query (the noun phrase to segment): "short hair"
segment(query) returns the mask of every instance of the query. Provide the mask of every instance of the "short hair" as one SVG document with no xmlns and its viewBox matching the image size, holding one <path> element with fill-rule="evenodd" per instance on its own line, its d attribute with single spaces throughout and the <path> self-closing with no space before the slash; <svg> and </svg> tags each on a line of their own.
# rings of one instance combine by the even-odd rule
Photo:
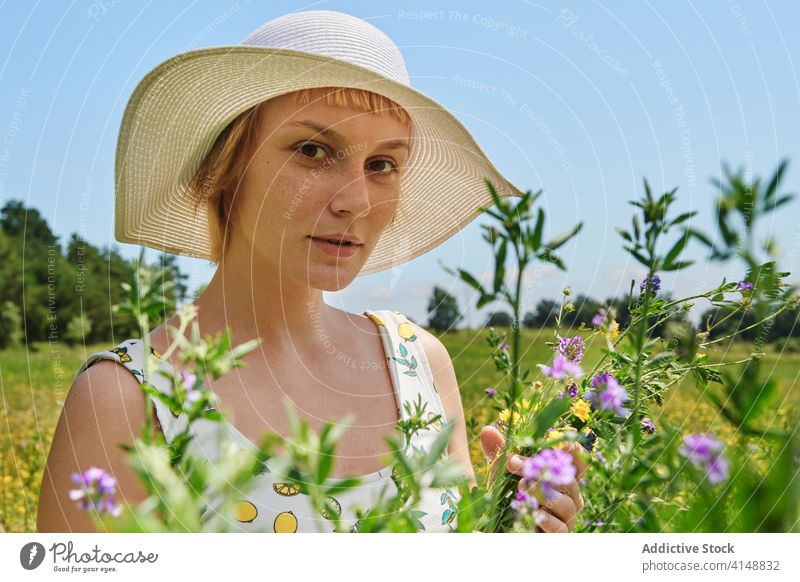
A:
<svg viewBox="0 0 800 582">
<path fill-rule="evenodd" d="M 256 104 L 240 114 L 221 132 L 195 172 L 189 183 L 188 192 L 194 203 L 195 212 L 204 203 L 207 207 L 210 248 L 210 260 L 218 265 L 229 241 L 229 224 L 235 210 L 235 193 L 242 179 L 253 152 L 261 108 L 268 100 Z M 320 100 L 326 104 L 351 107 L 366 113 L 386 112 L 393 118 L 407 126 L 411 126 L 411 117 L 405 109 L 389 98 L 363 89 L 339 87 L 324 87 L 293 91 L 295 102 L 300 105 Z"/>
</svg>

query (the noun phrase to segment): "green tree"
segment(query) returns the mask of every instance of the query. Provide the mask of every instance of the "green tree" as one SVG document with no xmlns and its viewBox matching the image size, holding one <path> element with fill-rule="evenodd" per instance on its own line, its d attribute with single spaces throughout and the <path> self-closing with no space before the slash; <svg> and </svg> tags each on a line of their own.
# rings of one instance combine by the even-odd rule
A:
<svg viewBox="0 0 800 582">
<path fill-rule="evenodd" d="M 23 339 L 22 319 L 19 307 L 11 301 L 5 301 L 0 306 L 0 349 L 21 344 Z"/>
<path fill-rule="evenodd" d="M 428 306 L 429 317 L 428 320 L 428 327 L 439 332 L 449 331 L 454 328 L 456 324 L 462 320 L 463 316 L 460 312 L 456 299 L 442 288 L 435 286 L 430 300 Z"/>
<path fill-rule="evenodd" d="M 64 341 L 69 345 L 83 344 L 91 334 L 91 329 L 92 327 L 90 319 L 84 315 L 79 315 L 72 318 L 68 324 L 64 336 Z"/>
<path fill-rule="evenodd" d="M 489 315 L 485 324 L 486 327 L 509 327 L 512 325 L 513 319 L 511 315 L 506 312 L 499 311 L 501 312 L 495 312 Z"/>
</svg>

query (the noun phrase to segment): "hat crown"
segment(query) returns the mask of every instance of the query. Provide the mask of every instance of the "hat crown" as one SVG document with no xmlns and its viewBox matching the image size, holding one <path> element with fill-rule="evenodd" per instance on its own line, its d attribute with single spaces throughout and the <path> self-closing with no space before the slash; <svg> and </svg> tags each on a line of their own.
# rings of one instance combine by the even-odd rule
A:
<svg viewBox="0 0 800 582">
<path fill-rule="evenodd" d="M 410 87 L 407 69 L 399 48 L 384 32 L 368 22 L 349 14 L 333 11 L 315 10 L 292 13 L 270 20 L 249 34 L 241 43 L 245 45 L 295 50 L 322 55 L 367 68 Z"/>
</svg>

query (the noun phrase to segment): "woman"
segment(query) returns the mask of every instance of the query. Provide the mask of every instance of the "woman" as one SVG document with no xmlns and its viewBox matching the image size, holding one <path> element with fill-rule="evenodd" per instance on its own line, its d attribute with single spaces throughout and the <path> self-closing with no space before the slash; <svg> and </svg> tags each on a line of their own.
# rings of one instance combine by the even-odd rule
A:
<svg viewBox="0 0 800 582">
<path fill-rule="evenodd" d="M 117 152 L 116 239 L 213 260 L 218 269 L 197 301 L 199 330 L 204 337 L 231 328 L 233 345 L 261 337 L 260 348 L 245 357 L 246 367 L 207 385 L 218 395 L 232 435 L 245 446 L 260 441 L 265 430 L 288 434 L 281 400 L 287 395 L 316 431 L 326 421 L 352 414 L 356 417 L 338 447 L 332 476 L 361 475 L 366 482 L 345 501 L 368 501 L 379 484 L 392 482 L 384 465 L 385 440 L 404 413 L 402 403 L 421 395 L 430 412 L 457 423 L 448 453 L 456 457 L 474 484 L 461 401 L 452 362 L 440 340 L 393 310 L 350 314 L 324 304 L 322 292 L 344 289 L 358 276 L 405 262 L 443 241 L 476 216 L 475 208 L 488 203 L 483 178 L 488 176 L 505 196 L 520 192 L 497 172 L 460 123 L 438 104 L 411 88 L 399 50 L 382 32 L 360 19 L 327 10 L 290 14 L 266 23 L 237 46 L 186 52 L 159 65 L 138 86 L 125 112 Z M 111 350 L 91 355 L 79 369 L 58 424 L 42 482 L 38 531 L 94 531 L 92 520 L 67 501 L 71 474 L 93 466 L 106 467 L 116 479 L 120 501 L 137 504 L 145 495 L 117 445 L 129 442 L 145 421 L 140 382 L 146 353 L 140 340 L 126 340 Z M 316 531 L 320 521 L 293 490 L 288 493 L 268 470 L 255 497 L 245 500 L 237 518 L 243 531 Z M 575 481 L 551 503 L 543 531 L 571 531 L 583 502 Z M 451 500 L 437 494 L 421 504 L 420 531 L 445 531 L 452 527 Z M 155 399 L 155 421 L 169 441 L 182 424 Z M 157 359 L 171 342 L 165 325 L 177 326 L 177 315 L 148 336 Z M 504 445 L 501 434 L 487 426 L 480 437 L 489 459 Z M 196 435 L 202 451 L 214 444 L 210 433 Z M 435 427 L 418 435 L 420 447 L 435 436 Z M 161 366 L 175 367 L 181 359 L 175 354 Z M 574 450 L 581 474 L 586 465 Z M 396 351 L 411 355 L 401 363 Z M 521 473 L 510 461 L 507 470 Z"/>
</svg>

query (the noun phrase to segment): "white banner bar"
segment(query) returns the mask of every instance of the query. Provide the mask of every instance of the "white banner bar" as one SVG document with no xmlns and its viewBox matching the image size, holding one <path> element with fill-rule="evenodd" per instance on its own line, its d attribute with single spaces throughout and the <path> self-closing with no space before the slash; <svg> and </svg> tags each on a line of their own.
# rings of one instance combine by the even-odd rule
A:
<svg viewBox="0 0 800 582">
<path fill-rule="evenodd" d="M 360 534 L 352 535 L 318 534 L 283 535 L 261 534 L 4 534 L 0 536 L 0 571 L 2 580 L 58 580 L 87 578 L 118 581 L 185 580 L 187 575 L 228 582 L 247 579 L 282 580 L 376 580 L 384 577 L 418 579 L 445 578 L 452 581 L 463 575 L 465 580 L 535 579 L 614 580 L 771 580 L 800 580 L 800 534 L 470 534 Z"/>
</svg>

